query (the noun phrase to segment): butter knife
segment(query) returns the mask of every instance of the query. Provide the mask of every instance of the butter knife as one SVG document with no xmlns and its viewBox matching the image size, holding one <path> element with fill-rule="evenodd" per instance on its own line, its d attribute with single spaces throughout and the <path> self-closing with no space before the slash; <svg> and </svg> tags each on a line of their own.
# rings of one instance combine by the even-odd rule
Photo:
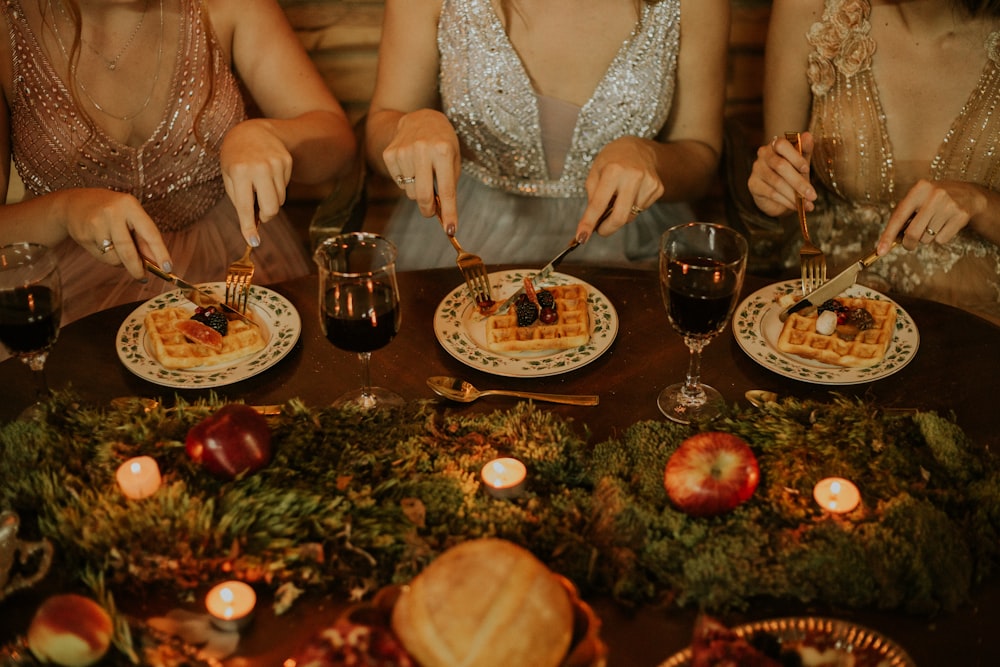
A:
<svg viewBox="0 0 1000 667">
<path fill-rule="evenodd" d="M 213 307 L 222 312 L 229 318 L 235 318 L 256 326 L 260 326 L 257 322 L 206 292 L 173 273 L 167 272 L 162 269 L 155 263 L 144 255 L 140 255 L 146 269 L 158 277 L 177 286 L 183 291 L 183 295 L 191 302 L 202 308 Z"/>
<path fill-rule="evenodd" d="M 779 315 L 779 320 L 784 323 L 792 313 L 809 313 L 827 301 L 838 296 L 855 283 L 859 274 L 879 259 L 878 252 L 874 251 L 850 265 L 840 273 L 800 300 L 784 309 Z M 893 249 L 902 239 L 909 222 L 903 228 L 894 240 L 892 245 Z"/>
<path fill-rule="evenodd" d="M 543 280 L 547 278 L 569 253 L 577 248 L 581 243 L 574 238 L 570 244 L 541 269 L 533 275 L 530 279 L 533 285 L 537 287 Z M 523 285 L 510 296 L 494 311 L 499 314 L 505 312 L 521 294 L 525 293 L 526 289 Z M 616 196 L 612 196 L 607 207 L 595 224 L 594 231 L 596 231 L 605 220 L 609 217 L 613 210 Z"/>
</svg>

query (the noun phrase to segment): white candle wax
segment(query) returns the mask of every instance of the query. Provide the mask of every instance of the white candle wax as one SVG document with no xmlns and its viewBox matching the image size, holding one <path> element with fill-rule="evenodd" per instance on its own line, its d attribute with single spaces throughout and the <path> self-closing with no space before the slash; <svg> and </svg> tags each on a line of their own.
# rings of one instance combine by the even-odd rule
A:
<svg viewBox="0 0 1000 667">
<path fill-rule="evenodd" d="M 860 502 L 860 493 L 856 485 L 844 478 L 825 478 L 816 484 L 814 488 L 814 497 L 817 503 L 826 511 L 839 514 L 850 512 L 856 508 Z"/>
<path fill-rule="evenodd" d="M 522 491 L 526 476 L 526 466 L 518 460 L 513 458 L 498 458 L 487 463 L 481 470 L 481 478 L 490 494 L 498 498 L 508 498 L 516 496 Z"/>
<path fill-rule="evenodd" d="M 240 630 L 250 622 L 256 602 L 256 595 L 252 587 L 242 581 L 227 581 L 217 585 L 211 589 L 206 597 L 206 608 L 212 618 L 213 625 L 222 630 L 231 631 Z"/>
<path fill-rule="evenodd" d="M 161 475 L 157 463 L 153 458 L 145 456 L 128 459 L 118 468 L 116 474 L 116 480 L 124 495 L 130 499 L 137 500 L 149 497 L 157 491 L 161 484 Z"/>
</svg>

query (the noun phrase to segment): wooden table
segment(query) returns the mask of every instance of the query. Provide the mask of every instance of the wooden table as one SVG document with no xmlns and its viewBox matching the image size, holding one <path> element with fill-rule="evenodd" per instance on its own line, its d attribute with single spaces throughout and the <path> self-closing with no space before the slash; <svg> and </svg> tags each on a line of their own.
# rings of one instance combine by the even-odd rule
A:
<svg viewBox="0 0 1000 667">
<path fill-rule="evenodd" d="M 617 338 L 605 355 L 570 373 L 540 378 L 497 377 L 457 361 L 437 343 L 431 322 L 437 305 L 461 281 L 456 269 L 443 269 L 399 274 L 403 308 L 402 330 L 389 346 L 373 353 L 372 381 L 393 388 L 409 400 L 434 397 L 424 380 L 431 375 L 462 376 L 478 387 L 600 394 L 598 407 L 550 406 L 552 410 L 590 429 L 594 443 L 605 439 L 638 420 L 663 418 L 655 403 L 661 387 L 684 378 L 689 358 L 685 346 L 666 320 L 655 272 L 629 269 L 576 266 L 565 270 L 601 290 L 616 308 L 621 326 Z M 913 361 L 894 375 L 870 383 L 832 387 L 785 378 L 759 365 L 742 351 L 728 328 L 704 353 L 703 380 L 720 390 L 729 403 L 744 402 L 744 391 L 755 388 L 806 398 L 826 399 L 832 390 L 846 396 L 864 397 L 884 407 L 908 407 L 952 413 L 968 434 L 985 448 L 999 446 L 995 400 L 1000 391 L 1000 327 L 950 307 L 917 299 L 897 297 L 921 333 L 919 349 Z M 779 603 L 757 606 L 748 614 L 726 617 L 728 623 L 784 615 L 819 614 L 848 619 L 879 630 L 902 644 L 920 665 L 992 664 L 992 636 L 1000 625 L 1000 582 L 994 581 L 977 593 L 976 606 L 936 619 L 915 618 L 887 612 L 808 608 Z M 216 390 L 219 395 L 252 403 L 280 403 L 297 396 L 310 405 L 323 405 L 360 383 L 358 358 L 334 348 L 321 333 L 317 312 L 316 278 L 312 276 L 272 287 L 295 304 L 302 318 L 302 337 L 285 359 L 260 375 Z M 52 388 L 69 386 L 96 404 L 125 395 L 156 396 L 171 401 L 175 392 L 136 377 L 119 363 L 114 342 L 119 325 L 136 306 L 131 304 L 93 315 L 64 328 L 50 358 L 47 371 Z M 604 636 L 611 648 L 611 666 L 652 667 L 688 644 L 694 616 L 693 611 L 627 610 L 606 599 L 592 601 L 604 622 Z M 243 645 L 237 665 L 278 665 L 294 645 L 337 614 L 344 603 L 327 599 L 294 608 L 286 617 L 274 618 L 262 613 Z M 0 364 L 0 419 L 13 419 L 30 400 L 30 375 L 20 362 L 10 360 Z M 486 411 L 508 406 L 513 399 L 489 398 L 467 405 L 441 402 L 455 411 Z M 19 615 L 7 602 L 0 604 L 0 628 Z M 768 283 L 750 276 L 744 289 L 747 295 Z M 176 390 L 187 400 L 204 396 L 209 390 Z M 144 611 L 149 601 L 133 601 L 125 607 Z M 38 593 L 21 594 L 19 608 Z"/>
</svg>

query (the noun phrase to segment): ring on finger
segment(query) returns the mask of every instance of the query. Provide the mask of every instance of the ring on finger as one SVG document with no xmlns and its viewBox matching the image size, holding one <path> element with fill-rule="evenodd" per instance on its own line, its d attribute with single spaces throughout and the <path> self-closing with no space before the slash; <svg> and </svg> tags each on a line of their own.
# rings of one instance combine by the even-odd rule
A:
<svg viewBox="0 0 1000 667">
<path fill-rule="evenodd" d="M 402 188 L 409 184 L 414 183 L 416 179 L 414 176 L 406 177 L 399 175 L 394 179 L 398 186 Z"/>
<path fill-rule="evenodd" d="M 114 243 L 109 239 L 104 239 L 101 243 L 99 247 L 100 253 L 103 255 L 109 252 L 114 249 Z"/>
<path fill-rule="evenodd" d="M 637 216 L 645 210 L 635 205 L 632 205 L 630 210 L 633 216 Z"/>
<path fill-rule="evenodd" d="M 923 232 L 929 236 L 934 237 L 937 233 L 938 232 L 928 227 Z"/>
</svg>

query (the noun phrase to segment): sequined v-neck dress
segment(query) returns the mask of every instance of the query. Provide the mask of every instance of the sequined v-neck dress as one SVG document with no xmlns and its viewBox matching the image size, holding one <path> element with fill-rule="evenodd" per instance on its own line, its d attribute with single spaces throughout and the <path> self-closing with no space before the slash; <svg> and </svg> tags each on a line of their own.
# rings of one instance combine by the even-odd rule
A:
<svg viewBox="0 0 1000 667">
<path fill-rule="evenodd" d="M 444 0 L 438 27 L 442 108 L 457 132 L 463 151 L 463 170 L 458 187 L 459 240 L 468 249 L 481 255 L 487 264 L 516 263 L 532 266 L 548 261 L 571 241 L 586 205 L 584 182 L 595 155 L 612 140 L 624 136 L 655 137 L 665 124 L 674 97 L 680 21 L 680 0 L 646 4 L 632 34 L 622 45 L 589 101 L 582 108 L 538 95 L 489 0 Z M 691 209 L 684 204 L 658 204 L 650 208 L 622 230 L 606 238 L 596 236 L 569 256 L 567 263 L 586 261 L 605 264 L 655 264 L 659 237 L 666 228 L 692 219 Z M 411 200 L 404 199 L 392 216 L 385 233 L 399 246 L 399 269 L 454 266 L 456 254 L 435 218 L 425 219 Z M 554 162 L 562 165 L 560 173 L 550 173 Z"/>
<path fill-rule="evenodd" d="M 814 98 L 810 126 L 816 145 L 812 161 L 814 173 L 829 194 L 827 210 L 809 217 L 820 245 L 829 256 L 831 267 L 841 267 L 872 250 L 894 207 L 912 184 L 897 183 L 894 152 L 872 64 L 878 57 L 877 45 L 871 34 L 869 0 L 828 0 L 821 20 L 813 25 L 807 36 L 812 46 L 808 76 Z M 913 253 L 897 248 L 866 271 L 861 280 L 876 289 L 913 295 L 954 305 L 1000 323 L 1000 248 L 967 229 L 949 244 L 922 244 Z M 924 178 L 932 180 L 957 180 L 975 183 L 998 191 L 1000 184 L 1000 32 L 993 32 L 983 45 L 987 60 L 978 82 L 946 134 Z"/>
<path fill-rule="evenodd" d="M 245 247 L 234 208 L 224 191 L 218 157 L 219 147 L 227 131 L 247 116 L 239 87 L 216 40 L 206 32 L 198 0 L 180 0 L 177 56 L 164 54 L 165 73 L 170 76 L 171 101 L 155 131 L 141 146 L 133 147 L 114 141 L 89 122 L 54 67 L 23 12 L 21 0 L 1 0 L 0 7 L 9 28 L 14 86 L 10 109 L 13 159 L 29 197 L 70 188 L 106 188 L 134 194 L 160 228 L 177 272 L 194 282 L 224 281 L 227 264 L 241 255 Z M 69 238 L 57 248 L 64 293 L 64 324 L 90 313 L 119 304 L 151 298 L 174 287 L 152 276 L 145 284 L 135 280 L 121 267 L 111 267 L 99 262 Z M 283 215 L 261 226 L 262 245 L 255 251 L 256 284 L 276 282 L 309 273 L 310 266 L 303 242 Z M 199 112 L 212 90 L 207 108 Z"/>
</svg>

